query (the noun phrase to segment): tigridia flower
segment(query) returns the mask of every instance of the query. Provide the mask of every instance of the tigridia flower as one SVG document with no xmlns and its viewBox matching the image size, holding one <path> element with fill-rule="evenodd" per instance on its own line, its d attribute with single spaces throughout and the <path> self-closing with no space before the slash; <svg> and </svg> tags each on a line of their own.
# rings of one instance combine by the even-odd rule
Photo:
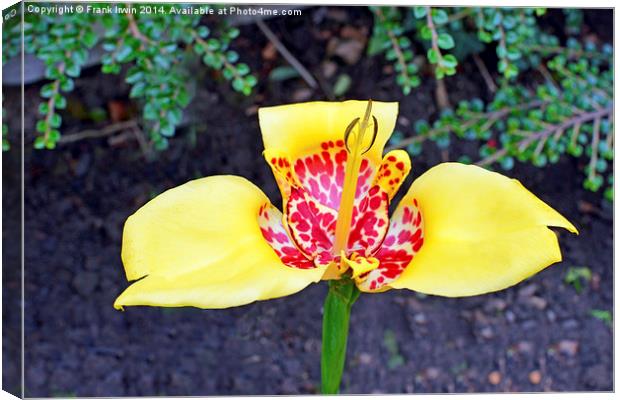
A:
<svg viewBox="0 0 620 400">
<path fill-rule="evenodd" d="M 264 157 L 273 171 L 283 197 L 281 212 L 252 182 L 237 176 L 213 176 L 194 180 L 160 194 L 128 218 L 123 231 L 122 258 L 128 280 L 137 280 L 116 299 L 115 308 L 137 305 L 224 308 L 293 294 L 322 279 L 350 278 L 362 292 L 380 292 L 391 289 L 409 289 L 428 294 L 447 296 L 468 296 L 499 290 L 517 283 L 561 259 L 558 239 L 550 226 L 578 232 L 571 223 L 515 180 L 476 166 L 453 163 L 443 163 L 418 176 L 391 215 L 388 206 L 411 169 L 408 153 L 399 149 L 383 155 L 383 149 L 395 125 L 398 103 L 348 101 L 339 103 L 316 102 L 260 108 L 259 119 L 265 149 Z"/>
</svg>

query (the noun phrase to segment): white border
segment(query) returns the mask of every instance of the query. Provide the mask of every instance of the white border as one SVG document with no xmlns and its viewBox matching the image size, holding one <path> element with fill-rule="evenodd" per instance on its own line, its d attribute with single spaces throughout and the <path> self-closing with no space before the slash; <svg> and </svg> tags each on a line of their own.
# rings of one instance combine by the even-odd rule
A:
<svg viewBox="0 0 620 400">
<path fill-rule="evenodd" d="M 438 0 L 425 0 L 419 3 L 399 0 L 376 0 L 369 2 L 362 2 L 351 0 L 337 0 L 332 3 L 325 0 L 321 1 L 304 0 L 286 1 L 259 1 L 255 0 L 241 1 L 209 1 L 193 2 L 211 4 L 215 3 L 234 4 L 301 4 L 318 5 L 322 4 L 337 5 L 366 5 L 370 4 L 411 6 L 419 4 L 441 6 L 512 6 L 521 7 L 526 6 L 567 8 L 571 7 L 584 8 L 614 8 L 615 1 L 601 0 L 578 1 L 574 0 L 554 1 L 496 0 L 492 1 L 484 0 L 467 1 L 459 0 L 442 1 Z M 543 398 L 547 399 L 559 397 L 570 400 L 593 399 L 603 399 L 614 398 L 614 393 L 584 393 L 561 393 L 511 394 L 501 394 L 502 398 L 517 400 Z M 451 399 L 485 399 L 499 394 L 493 393 L 486 394 L 450 394 Z M 618 362 L 620 358 L 617 351 L 614 355 L 614 387 L 618 380 Z M 5 0 L 0 0 L 0 8 L 4 9 L 16 3 L 15 1 Z M 618 320 L 617 298 L 614 291 L 614 322 Z M 614 263 L 614 288 L 618 287 L 620 279 L 615 270 L 615 261 Z M 416 399 L 430 399 L 435 398 L 439 395 L 415 395 Z M 0 399 L 15 399 L 12 395 L 2 391 L 0 395 Z M 227 399 L 239 399 L 252 398 L 247 396 L 221 396 Z M 614 51 L 614 64 L 615 68 L 614 75 L 617 76 L 618 65 Z M 283 396 L 260 396 L 261 399 L 277 399 Z M 414 395 L 389 395 L 390 397 L 407 398 Z M 618 33 L 614 29 L 614 43 L 618 43 Z M 614 78 L 614 93 L 618 92 L 618 83 Z M 614 333 L 614 347 L 617 342 L 618 334 L 617 329 Z M 614 11 L 614 27 L 617 26 L 618 16 Z M 161 397 L 142 397 L 134 399 L 161 399 Z M 345 399 L 352 399 L 360 396 L 339 396 Z M 615 201 L 614 206 L 614 216 L 619 207 Z M 294 396 L 300 398 L 314 398 L 317 396 Z M 616 105 L 614 120 L 618 122 Z M 614 238 L 616 233 L 616 222 L 614 218 Z M 160 0 L 151 0 L 147 2 L 167 2 Z M 145 2 L 145 0 L 135 0 L 130 2 Z M 614 243 L 614 256 L 616 252 L 616 243 Z M 0 177 L 3 168 L 0 163 Z M 0 309 L 3 301 L 0 296 Z M 22 167 L 22 185 L 23 183 L 23 165 Z M 2 366 L 0 362 L 0 380 Z M 375 397 L 373 394 L 364 397 Z M 2 68 L 0 64 L 0 78 Z M 614 190 L 616 191 L 618 178 Z M 615 170 L 615 157 L 614 159 L 614 172 Z M 0 206 L 2 201 L 0 197 Z"/>
</svg>

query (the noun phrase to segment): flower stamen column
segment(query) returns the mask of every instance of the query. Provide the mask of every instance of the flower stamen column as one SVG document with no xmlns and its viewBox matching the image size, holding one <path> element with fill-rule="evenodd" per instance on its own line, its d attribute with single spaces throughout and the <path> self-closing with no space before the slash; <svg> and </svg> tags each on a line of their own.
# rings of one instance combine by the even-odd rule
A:
<svg viewBox="0 0 620 400">
<path fill-rule="evenodd" d="M 345 363 L 350 311 L 360 292 L 348 273 L 339 280 L 330 280 L 329 289 L 324 306 L 321 367 L 321 393 L 326 394 L 334 394 L 338 393 L 343 370 Z M 336 260 L 340 257 L 337 267 L 341 274 L 348 270 L 346 250 L 352 221 L 354 204 L 362 156 L 373 144 L 378 126 L 377 120 L 373 117 L 372 125 L 375 131 L 368 146 L 365 141 L 369 128 L 373 101 L 369 100 L 361 124 L 359 118 L 354 119 L 348 126 L 344 136 L 344 140 L 348 155 L 345 172 L 345 176 L 336 225 L 333 253 Z"/>
</svg>

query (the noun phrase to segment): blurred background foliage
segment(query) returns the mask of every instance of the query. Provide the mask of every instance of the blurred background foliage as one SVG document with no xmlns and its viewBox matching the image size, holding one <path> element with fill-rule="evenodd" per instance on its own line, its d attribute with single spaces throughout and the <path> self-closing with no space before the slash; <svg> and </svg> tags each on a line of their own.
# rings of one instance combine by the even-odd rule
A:
<svg viewBox="0 0 620 400">
<path fill-rule="evenodd" d="M 477 157 L 463 155 L 458 161 L 510 170 L 518 160 L 540 167 L 558 162 L 563 155 L 585 159 L 583 186 L 586 190 L 603 193 L 606 199 L 613 202 L 613 47 L 593 40 L 583 28 L 583 12 L 577 9 L 563 9 L 563 27 L 551 27 L 540 23 L 546 12 L 544 8 L 418 7 L 370 7 L 374 23 L 365 53 L 393 66 L 395 82 L 407 97 L 421 82 L 421 70 L 431 68 L 437 82 L 437 102 L 442 110 L 433 121 L 416 120 L 409 129 L 395 132 L 389 147 L 406 149 L 412 156 L 419 156 L 424 142 L 431 141 L 441 148 L 448 148 L 454 139 L 470 140 L 478 146 Z M 95 45 L 104 49 L 98 61 L 104 73 L 121 74 L 131 87 L 130 95 L 141 108 L 140 126 L 147 134 L 148 146 L 164 151 L 183 118 L 183 111 L 192 100 L 193 93 L 188 65 L 198 59 L 220 79 L 228 81 L 234 90 L 244 96 L 250 95 L 258 82 L 242 56 L 230 48 L 241 32 L 221 17 L 217 25 L 207 25 L 201 15 L 170 14 L 165 4 L 145 4 L 160 11 L 150 14 L 83 14 L 47 15 L 26 13 L 24 28 L 25 53 L 34 55 L 45 63 L 46 84 L 41 87 L 41 102 L 37 111 L 40 115 L 32 145 L 38 149 L 54 149 L 61 137 L 62 111 L 67 105 L 66 94 L 72 91 Z M 442 79 L 460 73 L 459 63 L 472 59 L 479 69 L 492 96 L 491 102 L 473 98 L 451 106 Z M 21 44 L 19 17 L 3 23 L 3 63 L 19 55 Z M 300 74 L 299 68 L 294 65 L 275 68 L 269 79 L 283 80 Z M 343 97 L 351 83 L 349 75 L 341 75 L 332 90 L 337 97 Z M 7 129 L 3 123 L 3 149 L 8 150 Z M 494 65 L 488 65 L 489 52 L 493 52 Z M 304 78 L 311 83 L 312 76 Z"/>
</svg>

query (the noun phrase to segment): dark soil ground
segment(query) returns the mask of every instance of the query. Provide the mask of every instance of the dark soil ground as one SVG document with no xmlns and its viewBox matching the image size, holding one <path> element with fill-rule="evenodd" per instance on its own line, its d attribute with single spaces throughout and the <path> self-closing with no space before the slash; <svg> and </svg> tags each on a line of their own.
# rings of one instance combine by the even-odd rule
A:
<svg viewBox="0 0 620 400">
<path fill-rule="evenodd" d="M 116 296 L 127 286 L 120 258 L 121 231 L 126 218 L 156 194 L 194 178 L 215 174 L 238 174 L 256 182 L 277 205 L 280 200 L 271 172 L 260 156 L 262 147 L 254 105 L 280 104 L 299 100 L 303 81 L 269 82 L 264 75 L 274 66 L 260 60 L 266 41 L 254 26 L 243 26 L 239 49 L 262 79 L 256 96 L 241 100 L 224 83 L 204 82 L 192 105 L 193 114 L 201 117 L 197 135 L 180 131 L 169 149 L 147 162 L 133 140 L 112 146 L 106 139 L 88 140 L 62 146 L 53 152 L 26 150 L 25 205 L 25 396 L 100 396 L 258 394 L 317 394 L 320 378 L 321 311 L 327 284 L 320 283 L 289 297 L 226 310 L 173 309 L 134 307 L 120 313 L 111 307 Z M 424 296 L 405 290 L 362 296 L 353 309 L 343 393 L 484 392 L 613 390 L 613 343 L 611 326 L 590 315 L 592 309 L 613 310 L 613 239 L 611 206 L 601 201 L 601 196 L 582 190 L 583 161 L 568 158 L 541 170 L 519 163 L 510 174 L 572 221 L 581 230 L 578 237 L 559 231 L 564 260 L 511 289 L 488 295 L 459 299 Z M 304 17 L 269 21 L 269 25 L 310 70 L 320 76 L 327 40 L 315 36 L 324 31 L 334 37 L 351 20 L 358 27 L 371 27 L 370 15 L 363 8 L 306 8 Z M 408 97 L 403 96 L 381 58 L 364 58 L 350 66 L 335 58 L 339 71 L 348 73 L 355 83 L 346 97 L 400 101 L 401 114 L 398 129 L 409 133 L 412 120 L 435 116 L 434 80 L 429 78 Z M 103 75 L 94 68 L 79 79 L 73 97 L 88 107 L 105 107 L 111 100 L 126 99 L 128 88 L 119 77 Z M 445 80 L 451 101 L 489 95 L 473 62 L 467 61 L 456 77 Z M 5 288 L 19 288 L 17 224 L 6 224 L 17 215 L 6 211 L 3 229 Z M 19 160 L 17 150 L 4 154 L 4 204 L 18 205 L 19 178 L 13 174 Z M 570 266 L 589 266 L 594 276 L 580 293 L 563 281 Z M 411 180 L 442 160 L 439 150 L 431 145 L 414 161 Z M 4 290 L 5 324 L 18 322 L 19 299 Z M 18 116 L 19 90 L 7 88 L 5 108 Z M 26 88 L 26 113 L 36 109 L 38 84 Z M 68 134 L 83 129 L 85 124 L 66 116 L 63 130 Z M 446 157 L 452 161 L 467 150 L 467 144 L 454 143 Z M 19 368 L 4 365 L 5 382 L 18 380 Z M 4 349 L 15 353 L 16 332 Z M 312 99 L 325 99 L 324 91 L 309 92 Z M 13 132 L 20 131 L 17 117 L 8 124 Z"/>
</svg>

